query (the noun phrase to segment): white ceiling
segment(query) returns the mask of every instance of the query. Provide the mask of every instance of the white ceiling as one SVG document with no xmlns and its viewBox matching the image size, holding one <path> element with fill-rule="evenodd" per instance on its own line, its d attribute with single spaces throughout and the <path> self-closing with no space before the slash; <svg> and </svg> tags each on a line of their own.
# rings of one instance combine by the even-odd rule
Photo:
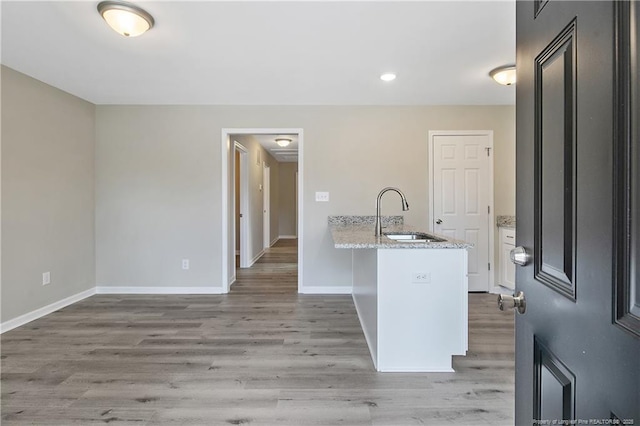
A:
<svg viewBox="0 0 640 426">
<path fill-rule="evenodd" d="M 251 136 L 255 137 L 264 148 L 269 151 L 272 156 L 279 162 L 298 162 L 298 134 L 280 134 L 276 135 L 272 134 L 257 134 Z M 278 138 L 282 138 L 291 139 L 291 143 L 285 148 L 278 146 L 274 140 Z"/>
<path fill-rule="evenodd" d="M 515 62 L 515 0 L 489 1 L 413 1 L 409 2 L 267 1 L 141 1 L 135 2 L 154 16 L 157 26 L 141 37 L 127 39 L 111 30 L 96 11 L 97 1 L 2 1 L 1 63 L 96 104 L 200 104 L 223 105 L 384 105 L 515 104 L 515 88 L 496 85 L 488 76 L 490 69 Z M 392 83 L 381 82 L 378 75 L 387 71 L 395 71 L 399 77 Z"/>
</svg>

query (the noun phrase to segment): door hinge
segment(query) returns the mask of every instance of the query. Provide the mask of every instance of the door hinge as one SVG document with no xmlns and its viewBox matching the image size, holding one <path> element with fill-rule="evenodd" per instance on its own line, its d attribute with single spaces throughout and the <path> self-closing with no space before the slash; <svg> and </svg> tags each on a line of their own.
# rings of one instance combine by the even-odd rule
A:
<svg viewBox="0 0 640 426">
<path fill-rule="evenodd" d="M 490 206 L 487 206 L 487 211 L 490 215 Z"/>
<path fill-rule="evenodd" d="M 492 264 L 488 263 L 488 268 L 489 272 L 491 269 L 491 265 Z"/>
<path fill-rule="evenodd" d="M 487 151 L 487 155 L 489 158 L 490 154 L 491 147 L 485 147 L 486 153 Z"/>
</svg>

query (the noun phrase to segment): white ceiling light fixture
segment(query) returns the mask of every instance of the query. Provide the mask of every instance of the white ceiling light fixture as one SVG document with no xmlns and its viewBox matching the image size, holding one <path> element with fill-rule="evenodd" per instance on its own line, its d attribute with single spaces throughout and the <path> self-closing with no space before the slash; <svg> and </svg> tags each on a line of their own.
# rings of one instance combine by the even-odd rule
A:
<svg viewBox="0 0 640 426">
<path fill-rule="evenodd" d="M 292 140 L 287 138 L 278 138 L 274 141 L 281 147 L 286 147 L 290 144 Z"/>
<path fill-rule="evenodd" d="M 511 85 L 516 83 L 516 69 L 515 65 L 509 65 L 496 68 L 488 74 L 498 83 L 502 85 Z"/>
<path fill-rule="evenodd" d="M 135 37 L 140 35 L 152 28 L 155 22 L 153 17 L 147 12 L 139 7 L 129 3 L 118 1 L 102 1 L 97 6 L 97 10 L 110 27 L 117 32 L 126 37 Z"/>
<path fill-rule="evenodd" d="M 396 79 L 396 74 L 394 73 L 385 73 L 380 76 L 380 79 L 386 82 L 388 82 L 392 81 Z"/>
</svg>

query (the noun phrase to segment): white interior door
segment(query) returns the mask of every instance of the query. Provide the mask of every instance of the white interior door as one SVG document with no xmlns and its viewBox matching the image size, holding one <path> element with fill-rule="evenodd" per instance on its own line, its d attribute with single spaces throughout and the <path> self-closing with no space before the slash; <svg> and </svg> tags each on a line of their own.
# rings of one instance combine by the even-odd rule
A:
<svg viewBox="0 0 640 426">
<path fill-rule="evenodd" d="M 492 177 L 492 131 L 480 132 L 430 132 L 431 183 L 430 188 L 431 212 L 431 227 L 433 232 L 470 243 L 474 246 L 468 250 L 468 275 L 469 291 L 490 291 L 491 264 L 493 241 L 491 230 L 493 190 Z"/>
<path fill-rule="evenodd" d="M 263 248 L 270 248 L 270 167 L 264 162 L 263 171 L 263 230 L 264 234 L 263 239 Z"/>
</svg>

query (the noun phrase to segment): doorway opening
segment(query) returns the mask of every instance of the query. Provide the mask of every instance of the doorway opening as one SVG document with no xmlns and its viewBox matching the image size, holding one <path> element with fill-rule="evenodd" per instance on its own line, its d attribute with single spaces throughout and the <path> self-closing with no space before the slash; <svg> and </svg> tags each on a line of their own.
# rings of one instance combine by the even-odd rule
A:
<svg viewBox="0 0 640 426">
<path fill-rule="evenodd" d="M 303 206 L 301 205 L 303 185 L 302 155 L 303 139 L 302 129 L 222 129 L 222 257 L 222 274 L 223 292 L 228 293 L 238 278 L 248 276 L 245 270 L 260 269 L 274 273 L 288 269 L 286 277 L 279 277 L 288 282 L 289 291 L 302 292 L 302 232 Z M 279 201 L 280 183 L 280 169 L 285 169 L 293 171 L 286 180 L 291 180 L 287 194 L 290 212 L 283 214 Z M 283 139 L 283 135 L 293 141 L 291 147 L 276 146 L 275 138 Z M 279 226 L 279 220 L 286 222 L 286 227 Z M 261 267 L 254 267 L 258 262 Z"/>
</svg>

